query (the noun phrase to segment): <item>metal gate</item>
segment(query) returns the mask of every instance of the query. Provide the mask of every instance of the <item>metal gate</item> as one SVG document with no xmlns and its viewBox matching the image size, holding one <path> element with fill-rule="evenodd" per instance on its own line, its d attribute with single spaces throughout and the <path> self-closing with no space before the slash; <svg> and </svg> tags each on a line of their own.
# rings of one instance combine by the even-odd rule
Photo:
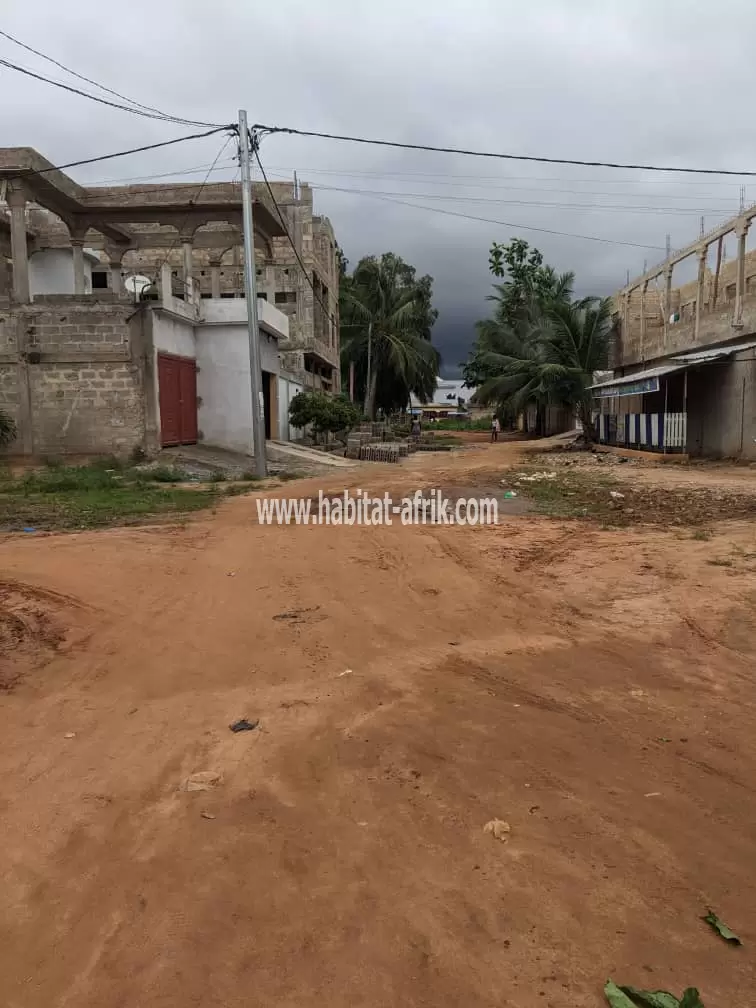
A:
<svg viewBox="0 0 756 1008">
<path fill-rule="evenodd" d="M 158 353 L 158 381 L 161 427 L 161 445 L 166 446 L 196 443 L 198 434 L 197 415 L 196 366 L 195 360 L 168 354 Z"/>
</svg>

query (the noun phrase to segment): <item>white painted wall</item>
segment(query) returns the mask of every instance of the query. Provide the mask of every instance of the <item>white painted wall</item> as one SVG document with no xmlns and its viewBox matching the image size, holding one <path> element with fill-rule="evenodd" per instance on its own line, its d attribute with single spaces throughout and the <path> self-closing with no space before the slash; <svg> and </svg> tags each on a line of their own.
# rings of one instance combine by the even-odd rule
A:
<svg viewBox="0 0 756 1008">
<path fill-rule="evenodd" d="M 154 312 L 153 317 L 153 341 L 155 350 L 190 358 L 196 358 L 194 323 L 190 320 L 178 318 L 164 313 Z"/>
<path fill-rule="evenodd" d="M 303 430 L 290 425 L 288 412 L 291 401 L 297 393 L 305 389 L 302 385 L 289 379 L 279 376 L 278 381 L 279 440 L 299 440 L 303 435 Z"/>
<path fill-rule="evenodd" d="M 202 299 L 200 303 L 201 318 L 203 322 L 210 324 L 247 324 L 246 298 L 225 298 L 223 299 Z M 280 339 L 288 339 L 289 333 L 289 320 L 287 316 L 264 299 L 258 298 L 257 303 L 258 322 L 261 329 Z"/>
<path fill-rule="evenodd" d="M 251 454 L 253 450 L 252 435 L 252 408 L 247 331 L 245 325 L 199 327 L 197 336 L 198 392 L 201 402 L 198 412 L 199 427 L 203 434 L 203 443 Z"/>
<path fill-rule="evenodd" d="M 152 308 L 154 353 L 162 352 L 195 359 L 198 365 L 197 392 L 200 402 L 198 409 L 198 424 L 204 444 L 252 454 L 252 409 L 246 305 L 245 299 L 203 299 L 200 305 L 202 322 L 180 317 L 169 311 Z M 284 328 L 282 322 L 269 315 L 264 329 L 261 310 L 260 346 L 262 370 L 277 376 L 279 371 L 278 340 L 269 330 L 274 322 Z M 288 403 L 300 386 L 287 382 L 294 387 L 286 401 L 286 430 L 288 430 Z M 272 312 L 284 319 L 288 335 L 288 318 L 273 307 Z M 258 305 L 266 306 L 266 302 L 259 300 Z M 279 431 L 279 438 L 288 437 Z M 159 421 L 159 401 L 156 409 Z M 281 395 L 280 381 L 277 392 Z M 281 416 L 280 400 L 278 420 Z"/>
<path fill-rule="evenodd" d="M 67 247 L 57 249 L 46 249 L 33 253 L 29 260 L 29 279 L 31 296 L 47 294 L 74 294 L 74 275 L 72 250 Z M 99 261 L 95 254 L 84 249 L 85 293 L 92 293 L 92 261 Z"/>
</svg>

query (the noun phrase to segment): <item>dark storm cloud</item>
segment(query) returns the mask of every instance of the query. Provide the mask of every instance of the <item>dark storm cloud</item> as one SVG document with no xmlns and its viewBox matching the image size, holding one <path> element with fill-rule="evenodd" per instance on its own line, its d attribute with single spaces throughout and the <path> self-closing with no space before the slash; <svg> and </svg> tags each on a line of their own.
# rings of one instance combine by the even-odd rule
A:
<svg viewBox="0 0 756 1008">
<path fill-rule="evenodd" d="M 689 0 L 544 0 L 530 5 L 504 0 L 448 0 L 442 5 L 386 0 L 380 4 L 338 0 L 318 4 L 281 0 L 275 4 L 157 0 L 101 9 L 79 0 L 45 1 L 4 11 L 3 28 L 85 74 L 148 104 L 192 118 L 228 122 L 245 106 L 252 121 L 442 145 L 593 160 L 751 168 L 756 164 L 756 142 L 746 127 L 755 74 L 749 50 L 756 26 L 756 10 L 749 0 L 726 0 L 718 5 L 691 4 Z M 266 139 L 262 156 L 276 178 L 294 169 L 316 187 L 317 210 L 330 216 L 349 259 L 391 249 L 434 278 L 440 316 L 435 337 L 449 372 L 464 358 L 475 323 L 486 311 L 488 245 L 519 234 L 538 246 L 555 268 L 575 270 L 579 293 L 607 294 L 662 255 L 667 233 L 676 248 L 695 238 L 702 213 L 708 228 L 737 210 L 739 180 L 495 161 L 280 136 Z M 183 129 L 107 109 L 4 71 L 0 122 L 5 145 L 30 145 L 58 163 L 179 135 Z M 138 176 L 210 164 L 220 144 L 213 138 L 71 172 L 81 182 Z M 391 197 L 499 221 L 501 226 L 449 216 L 334 189 L 340 188 L 411 194 Z M 65 74 L 0 39 L 1 56 L 61 79 Z M 653 247 L 601 243 L 526 230 L 525 225 Z"/>
</svg>

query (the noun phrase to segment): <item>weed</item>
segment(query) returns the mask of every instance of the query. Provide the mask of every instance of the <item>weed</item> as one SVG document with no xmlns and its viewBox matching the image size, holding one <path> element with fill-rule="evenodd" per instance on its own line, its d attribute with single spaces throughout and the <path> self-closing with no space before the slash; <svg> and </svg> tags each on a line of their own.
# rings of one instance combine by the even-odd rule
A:
<svg viewBox="0 0 756 1008">
<path fill-rule="evenodd" d="M 721 567 L 733 567 L 733 561 L 731 560 L 719 558 L 714 558 L 706 561 L 709 565 Z"/>
<path fill-rule="evenodd" d="M 712 536 L 711 532 L 707 530 L 703 529 L 695 530 L 691 536 L 691 540 L 702 541 L 707 541 L 711 540 Z"/>
<path fill-rule="evenodd" d="M 224 495 L 229 497 L 242 495 L 253 492 L 254 488 L 245 483 L 239 482 L 229 483 L 223 488 Z"/>
<path fill-rule="evenodd" d="M 185 480 L 185 476 L 183 472 L 177 468 L 166 466 L 158 466 L 153 468 L 137 470 L 137 481 L 143 482 L 177 483 Z"/>
<path fill-rule="evenodd" d="M 160 486 L 164 482 L 176 480 L 174 471 L 124 469 L 111 459 L 101 459 L 86 466 L 71 466 L 57 465 L 31 472 L 18 479 L 7 478 L 0 483 L 0 528 L 15 528 L 28 525 L 38 528 L 84 528 L 135 522 L 152 515 L 189 512 L 208 507 L 216 500 L 213 490 Z"/>
</svg>

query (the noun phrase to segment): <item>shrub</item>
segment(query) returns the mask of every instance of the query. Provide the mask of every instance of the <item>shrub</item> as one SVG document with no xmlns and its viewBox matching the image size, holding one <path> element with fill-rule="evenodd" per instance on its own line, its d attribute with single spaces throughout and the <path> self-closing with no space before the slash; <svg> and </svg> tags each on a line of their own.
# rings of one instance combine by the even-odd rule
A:
<svg viewBox="0 0 756 1008">
<path fill-rule="evenodd" d="M 360 409 L 343 396 L 330 396 L 322 392 L 300 392 L 292 400 L 289 407 L 290 422 L 296 427 L 303 428 L 310 425 L 316 438 L 320 434 L 348 430 L 360 421 Z"/>
</svg>

